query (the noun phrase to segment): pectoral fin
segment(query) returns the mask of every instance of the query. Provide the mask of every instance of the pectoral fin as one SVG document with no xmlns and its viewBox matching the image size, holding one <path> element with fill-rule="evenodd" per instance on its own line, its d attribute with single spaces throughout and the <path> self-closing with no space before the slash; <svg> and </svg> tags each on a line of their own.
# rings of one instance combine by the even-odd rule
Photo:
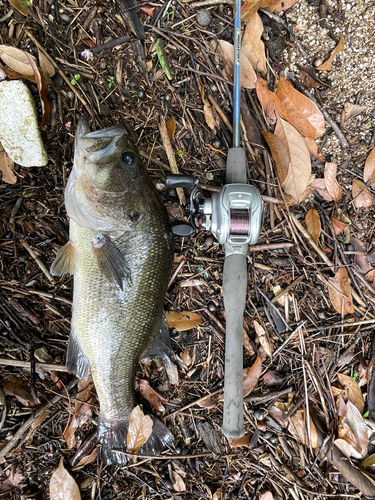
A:
<svg viewBox="0 0 375 500">
<path fill-rule="evenodd" d="M 90 364 L 86 356 L 81 349 L 78 341 L 76 332 L 72 331 L 69 338 L 67 352 L 66 361 L 66 365 L 68 369 L 69 373 L 75 374 L 80 380 L 87 380 L 90 372 Z"/>
<path fill-rule="evenodd" d="M 93 251 L 98 263 L 100 269 L 109 280 L 117 283 L 122 290 L 125 281 L 126 284 L 130 284 L 130 270 L 126 264 L 124 256 L 112 241 L 109 236 L 100 234 L 92 245 Z"/>
<path fill-rule="evenodd" d="M 54 276 L 60 276 L 66 273 L 74 274 L 75 267 L 74 252 L 74 248 L 72 243 L 70 240 L 57 252 L 56 257 L 52 264 L 50 269 L 50 273 Z"/>
</svg>

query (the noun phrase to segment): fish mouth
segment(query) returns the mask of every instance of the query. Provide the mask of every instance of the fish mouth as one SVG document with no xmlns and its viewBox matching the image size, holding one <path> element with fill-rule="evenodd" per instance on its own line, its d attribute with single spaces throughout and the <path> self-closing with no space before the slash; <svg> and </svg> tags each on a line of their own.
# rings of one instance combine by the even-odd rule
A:
<svg viewBox="0 0 375 500">
<path fill-rule="evenodd" d="M 79 149 L 90 156 L 86 158 L 91 162 L 100 166 L 110 162 L 115 161 L 119 148 L 119 141 L 125 136 L 127 138 L 128 134 L 125 128 L 118 126 L 114 126 L 95 131 L 91 131 L 88 121 L 88 117 L 84 116 L 79 119 L 77 126 L 75 147 L 77 152 Z"/>
</svg>

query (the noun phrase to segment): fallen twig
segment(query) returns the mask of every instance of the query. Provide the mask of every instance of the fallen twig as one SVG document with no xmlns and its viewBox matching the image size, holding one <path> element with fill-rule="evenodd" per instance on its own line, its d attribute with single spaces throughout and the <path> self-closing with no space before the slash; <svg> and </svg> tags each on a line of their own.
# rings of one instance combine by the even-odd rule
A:
<svg viewBox="0 0 375 500">
<path fill-rule="evenodd" d="M 173 174 L 179 174 L 179 171 L 169 136 L 164 118 L 160 115 L 159 124 L 159 129 L 163 145 L 167 155 L 171 170 Z M 180 204 L 184 206 L 186 203 L 185 195 L 182 188 L 177 188 L 176 190 L 179 198 Z"/>
<path fill-rule="evenodd" d="M 35 261 L 52 285 L 53 283 L 54 285 L 54 280 L 48 270 L 40 259 L 25 241 L 23 241 L 23 246 Z"/>
<path fill-rule="evenodd" d="M 24 361 L 7 358 L 0 358 L 0 365 L 5 366 L 10 366 L 22 368 L 31 369 L 31 362 Z M 35 369 L 41 369 L 49 372 L 53 371 L 68 372 L 68 368 L 64 365 L 56 364 L 52 364 L 36 362 L 35 365 Z"/>
</svg>

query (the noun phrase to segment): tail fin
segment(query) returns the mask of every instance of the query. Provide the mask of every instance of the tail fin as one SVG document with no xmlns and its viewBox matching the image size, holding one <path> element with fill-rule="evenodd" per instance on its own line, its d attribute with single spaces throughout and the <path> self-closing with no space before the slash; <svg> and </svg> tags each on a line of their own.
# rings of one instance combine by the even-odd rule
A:
<svg viewBox="0 0 375 500">
<path fill-rule="evenodd" d="M 120 421 L 115 423 L 107 421 L 100 415 L 98 425 L 98 437 L 101 444 L 101 461 L 107 465 L 114 464 L 122 466 L 129 462 L 130 457 L 126 455 L 112 450 L 128 451 L 126 445 L 128 426 L 128 419 Z M 166 447 L 171 446 L 174 442 L 174 437 L 167 427 L 155 417 L 150 415 L 153 422 L 152 434 L 139 451 L 137 455 L 149 455 L 151 456 L 160 454 Z"/>
</svg>

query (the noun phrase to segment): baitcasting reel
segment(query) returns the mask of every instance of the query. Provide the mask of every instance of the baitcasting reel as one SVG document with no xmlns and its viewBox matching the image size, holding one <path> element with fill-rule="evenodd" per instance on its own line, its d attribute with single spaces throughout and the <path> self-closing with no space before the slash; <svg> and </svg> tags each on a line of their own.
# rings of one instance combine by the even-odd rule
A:
<svg viewBox="0 0 375 500">
<path fill-rule="evenodd" d="M 186 188 L 191 190 L 189 207 L 190 215 L 190 224 L 181 224 L 173 227 L 174 234 L 180 236 L 189 236 L 199 229 L 211 230 L 220 244 L 226 244 L 226 256 L 232 254 L 247 254 L 247 244 L 255 244 L 259 237 L 263 221 L 263 201 L 257 189 L 248 184 L 236 183 L 224 185 L 218 193 L 213 193 L 211 197 L 203 200 L 199 200 L 198 180 L 193 176 L 174 174 L 166 175 L 166 188 Z"/>
</svg>

